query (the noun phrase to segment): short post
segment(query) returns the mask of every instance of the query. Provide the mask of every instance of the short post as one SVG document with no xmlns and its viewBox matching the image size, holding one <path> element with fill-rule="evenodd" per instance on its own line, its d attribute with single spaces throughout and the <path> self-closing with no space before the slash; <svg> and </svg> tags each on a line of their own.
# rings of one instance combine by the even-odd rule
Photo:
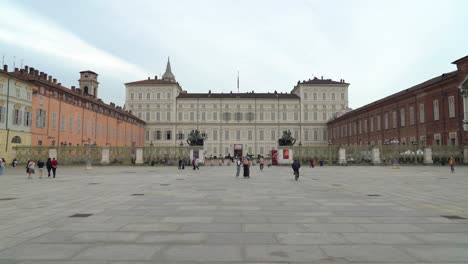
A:
<svg viewBox="0 0 468 264">
<path fill-rule="evenodd" d="M 136 159 L 135 164 L 143 164 L 143 148 L 136 148 Z"/>
<path fill-rule="evenodd" d="M 110 152 L 110 148 L 106 146 L 102 148 L 102 155 L 101 164 L 105 164 L 106 165 L 110 163 L 110 159 L 109 156 Z"/>
<path fill-rule="evenodd" d="M 380 149 L 377 147 L 373 147 L 372 150 L 372 164 L 375 165 L 379 165 L 381 164 L 380 155 Z"/>
<path fill-rule="evenodd" d="M 426 147 L 424 150 L 424 164 L 433 164 L 432 153 L 432 149 L 430 147 Z"/>
<path fill-rule="evenodd" d="M 346 160 L 346 149 L 342 147 L 340 147 L 339 150 L 339 164 L 342 165 L 346 165 L 347 161 Z"/>
</svg>

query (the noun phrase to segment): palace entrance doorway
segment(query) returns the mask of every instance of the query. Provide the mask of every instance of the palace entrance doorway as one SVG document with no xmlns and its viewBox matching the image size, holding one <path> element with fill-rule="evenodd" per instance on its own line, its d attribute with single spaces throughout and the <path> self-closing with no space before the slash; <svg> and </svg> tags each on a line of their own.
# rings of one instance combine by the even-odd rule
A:
<svg viewBox="0 0 468 264">
<path fill-rule="evenodd" d="M 243 144 L 234 144 L 234 157 L 242 157 L 243 155 Z"/>
</svg>

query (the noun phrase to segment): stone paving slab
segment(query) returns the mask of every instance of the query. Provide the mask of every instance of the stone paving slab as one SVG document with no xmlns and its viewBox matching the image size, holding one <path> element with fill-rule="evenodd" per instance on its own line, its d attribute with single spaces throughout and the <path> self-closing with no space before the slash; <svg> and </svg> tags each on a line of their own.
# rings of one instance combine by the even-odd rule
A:
<svg viewBox="0 0 468 264">
<path fill-rule="evenodd" d="M 22 170 L 9 169 L 7 175 L 0 176 L 0 264 L 155 264 L 286 264 L 342 263 L 419 264 L 468 263 L 468 219 L 448 219 L 440 216 L 453 215 L 468 218 L 468 167 L 457 167 L 457 174 L 450 174 L 448 167 L 403 167 L 399 170 L 392 170 L 386 167 L 321 167 L 301 169 L 301 179 L 297 182 L 293 180 L 289 167 L 266 168 L 262 173 L 254 166 L 249 180 L 234 178 L 235 167 L 214 167 L 201 167 L 200 171 L 178 170 L 173 167 L 95 167 L 90 171 L 80 167 L 61 167 L 59 177 L 55 179 L 27 179 Z M 75 214 L 93 214 L 88 217 L 69 217 Z M 2 200 L 1 198 L 17 198 L 13 200 Z M 374 193 L 381 196 L 367 196 Z"/>
</svg>

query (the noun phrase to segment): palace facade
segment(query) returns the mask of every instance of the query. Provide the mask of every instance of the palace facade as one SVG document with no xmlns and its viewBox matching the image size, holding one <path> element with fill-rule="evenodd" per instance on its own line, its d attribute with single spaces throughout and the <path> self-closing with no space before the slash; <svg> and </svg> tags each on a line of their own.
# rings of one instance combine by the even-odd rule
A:
<svg viewBox="0 0 468 264">
<path fill-rule="evenodd" d="M 463 126 L 464 112 L 463 97 L 459 89 L 468 86 L 468 55 L 453 62 L 458 69 L 441 75 L 359 108 L 347 113 L 328 122 L 328 133 L 332 143 L 338 145 L 378 145 L 394 143 L 405 145 L 417 145 L 421 146 L 432 145 L 448 145 L 455 146 L 468 144 L 468 132 L 464 131 Z M 468 111 L 464 114 L 468 116 Z"/>
<path fill-rule="evenodd" d="M 15 67 L 14 71 L 8 72 L 6 65 L 3 72 L 26 84 L 26 89 L 29 93 L 23 95 L 23 101 L 27 99 L 32 113 L 27 128 L 31 135 L 31 139 L 27 145 L 34 146 L 79 146 L 86 145 L 109 146 L 144 146 L 144 130 L 145 122 L 113 103 L 107 104 L 98 98 L 99 83 L 95 72 L 89 71 L 80 71 L 79 87 L 72 86 L 68 89 L 51 76 L 32 67 L 25 66 L 22 70 Z"/>
<path fill-rule="evenodd" d="M 168 60 L 165 72 L 161 78 L 156 77 L 144 80 L 126 83 L 126 110 L 132 111 L 136 116 L 146 121 L 145 134 L 145 145 L 166 146 L 187 146 L 186 140 L 189 133 L 193 130 L 197 129 L 206 137 L 204 149 L 207 157 L 214 156 L 257 154 L 266 156 L 273 149 L 278 149 L 278 141 L 284 130 L 290 130 L 293 137 L 303 146 L 328 145 L 328 140 L 326 122 L 337 113 L 347 111 L 348 107 L 348 84 L 344 80 L 336 81 L 320 78 L 316 78 L 298 82 L 289 94 L 276 92 L 262 93 L 251 92 L 243 93 L 225 93 L 190 93 L 182 89 L 176 80 Z"/>
</svg>

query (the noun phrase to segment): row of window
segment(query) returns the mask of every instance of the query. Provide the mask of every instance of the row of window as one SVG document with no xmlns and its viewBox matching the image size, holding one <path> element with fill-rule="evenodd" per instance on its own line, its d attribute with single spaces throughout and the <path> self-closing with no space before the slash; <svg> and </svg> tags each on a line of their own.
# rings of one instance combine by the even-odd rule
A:
<svg viewBox="0 0 468 264">
<path fill-rule="evenodd" d="M 245 131 L 238 130 L 234 131 L 225 130 L 223 140 L 253 140 L 254 131 L 251 130 Z M 145 137 L 146 141 L 155 140 L 171 140 L 173 139 L 171 130 L 161 131 L 160 129 L 155 131 L 145 131 Z M 318 130 L 304 131 L 304 135 L 305 141 L 312 141 L 327 140 L 327 135 L 326 130 Z M 203 138 L 208 138 L 213 141 L 218 140 L 218 130 L 213 130 L 211 135 L 209 135 L 203 131 L 201 133 Z M 278 136 L 275 130 L 269 130 L 270 141 L 274 141 L 278 140 Z M 258 140 L 262 141 L 266 139 L 265 135 L 268 131 L 260 130 L 258 133 Z M 176 135 L 176 140 L 185 140 L 185 135 L 183 131 L 179 131 Z M 298 139 L 299 135 L 297 130 L 290 131 L 294 138 Z"/>
<path fill-rule="evenodd" d="M 335 127 L 332 132 L 333 138 L 351 136 L 364 133 L 368 133 L 368 124 L 369 122 L 370 132 L 374 132 L 374 120 L 376 120 L 376 131 L 382 130 L 381 115 L 376 115 L 378 116 L 368 118 L 370 120 L 364 119 L 344 125 L 340 127 Z M 394 110 L 391 112 L 385 112 L 383 118 L 384 131 L 389 129 L 389 114 L 391 114 L 391 120 L 392 118 L 391 127 L 394 129 L 398 127 L 398 122 L 397 118 L 399 113 L 400 119 L 400 127 L 404 127 L 407 125 L 406 120 L 406 108 L 404 107 L 398 110 Z M 448 103 L 449 106 L 448 111 L 449 118 L 455 118 L 455 102 L 454 96 L 448 96 Z M 433 100 L 433 120 L 438 121 L 440 117 L 439 100 Z M 419 123 L 425 123 L 425 107 L 424 103 L 419 103 Z M 415 124 L 415 111 L 414 106 L 409 106 L 409 124 L 410 126 Z"/>
<path fill-rule="evenodd" d="M 157 99 L 171 99 L 171 93 L 169 92 L 165 93 L 167 94 L 161 93 L 146 93 L 146 94 L 139 92 L 141 93 L 130 93 L 130 98 L 131 100 L 135 100 L 137 97 L 139 101 L 144 99 L 146 100 Z M 165 94 L 165 98 L 164 96 Z"/>
<path fill-rule="evenodd" d="M 23 125 L 27 127 L 30 127 L 32 122 L 32 115 L 30 111 L 18 109 L 13 109 L 11 117 L 12 119 L 12 124 L 15 125 Z M 0 123 L 5 123 L 6 121 L 6 106 L 0 106 Z"/>
<path fill-rule="evenodd" d="M 333 100 L 337 100 L 338 96 L 336 95 L 340 94 L 341 98 L 341 100 L 345 100 L 345 93 L 327 93 L 323 92 L 322 91 L 320 100 L 326 100 L 328 99 Z M 320 95 L 321 94 L 316 92 L 310 93 L 304 92 L 304 99 L 306 100 L 310 98 L 310 100 L 319 100 Z"/>
<path fill-rule="evenodd" d="M 31 100 L 31 95 L 32 95 L 31 91 L 29 91 L 20 87 L 16 87 L 15 89 L 15 93 L 14 94 L 10 94 L 10 96 L 14 96 L 18 99 L 26 100 L 30 102 Z M 0 83 L 0 94 L 4 94 L 6 95 L 7 93 L 5 85 L 2 83 Z M 24 91 L 26 92 L 21 92 Z"/>
</svg>

